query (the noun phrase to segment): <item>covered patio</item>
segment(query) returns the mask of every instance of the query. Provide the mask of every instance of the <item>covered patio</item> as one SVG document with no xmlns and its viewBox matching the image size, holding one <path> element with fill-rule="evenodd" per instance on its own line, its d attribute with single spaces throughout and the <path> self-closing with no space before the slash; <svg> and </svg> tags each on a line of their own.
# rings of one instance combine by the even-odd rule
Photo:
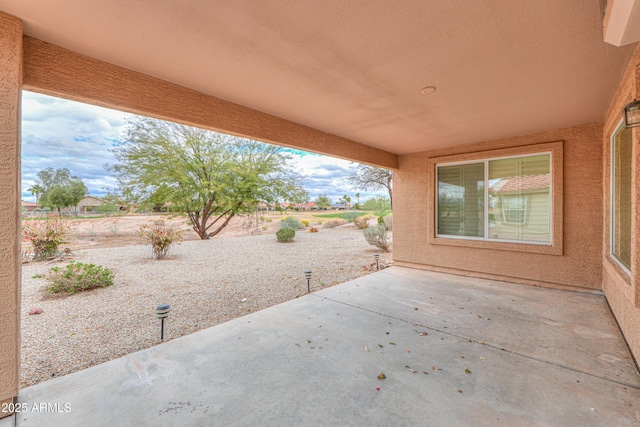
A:
<svg viewBox="0 0 640 427">
<path fill-rule="evenodd" d="M 448 425 L 531 425 L 632 426 L 640 420 L 640 375 L 601 291 L 574 292 L 397 267 L 357 279 L 119 359 L 21 390 L 18 398 L 30 411 L 17 414 L 17 426 L 137 425 Z M 32 411 L 44 401 L 50 405 L 46 412 Z M 13 425 L 9 418 L 0 421 L 0 426 Z"/>
</svg>

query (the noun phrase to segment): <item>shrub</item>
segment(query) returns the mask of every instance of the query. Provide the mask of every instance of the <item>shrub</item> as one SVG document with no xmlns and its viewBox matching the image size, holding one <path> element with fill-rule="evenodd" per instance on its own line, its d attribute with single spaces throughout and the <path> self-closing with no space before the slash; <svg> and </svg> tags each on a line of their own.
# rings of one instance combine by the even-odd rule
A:
<svg viewBox="0 0 640 427">
<path fill-rule="evenodd" d="M 356 228 L 361 229 L 365 229 L 369 227 L 369 220 L 375 217 L 372 216 L 374 215 L 367 214 L 367 215 L 356 218 L 353 221 Z"/>
<path fill-rule="evenodd" d="M 70 227 L 67 220 L 60 216 L 53 215 L 37 220 L 33 220 L 23 223 L 22 230 L 22 240 L 26 242 L 30 242 L 33 248 L 35 260 L 42 260 L 56 256 L 59 245 L 66 242 L 65 238 L 70 233 Z"/>
<path fill-rule="evenodd" d="M 392 231 L 392 225 L 393 219 L 392 215 L 388 215 L 390 216 L 385 216 L 383 220 L 384 222 L 385 227 L 386 225 L 387 230 Z"/>
<path fill-rule="evenodd" d="M 85 264 L 71 261 L 65 268 L 57 267 L 51 268 L 48 274 L 45 278 L 50 284 L 45 288 L 47 292 L 56 294 L 61 293 L 73 294 L 90 289 L 109 286 L 113 284 L 114 273 L 108 268 L 91 264 Z"/>
<path fill-rule="evenodd" d="M 379 248 L 385 252 L 389 251 L 389 238 L 385 224 L 379 224 L 368 228 L 363 231 L 366 241 L 370 244 Z"/>
<path fill-rule="evenodd" d="M 292 242 L 295 236 L 295 230 L 294 230 L 290 228 L 280 228 L 276 233 L 277 241 L 280 242 Z"/>
<path fill-rule="evenodd" d="M 304 227 L 302 223 L 296 218 L 292 217 L 286 217 L 285 219 L 281 220 L 280 229 L 287 228 L 294 230 L 299 229 L 303 229 Z"/>
<path fill-rule="evenodd" d="M 309 225 L 309 221 L 307 220 L 301 220 L 300 222 L 302 223 L 304 227 L 308 227 Z"/>
<path fill-rule="evenodd" d="M 146 239 L 146 243 L 152 246 L 153 257 L 157 259 L 162 259 L 166 257 L 170 248 L 173 243 L 181 240 L 182 236 L 182 231 L 176 226 L 163 220 L 152 221 L 152 224 L 145 224 L 141 226 L 138 232 L 139 237 Z"/>
<path fill-rule="evenodd" d="M 361 213 L 357 212 L 346 212 L 341 216 L 349 223 L 355 222 L 354 221 L 355 219 L 361 216 Z"/>
<path fill-rule="evenodd" d="M 325 228 L 333 228 L 344 225 L 348 223 L 345 219 L 338 218 L 336 219 L 331 219 L 324 222 L 323 222 L 322 226 Z"/>
</svg>

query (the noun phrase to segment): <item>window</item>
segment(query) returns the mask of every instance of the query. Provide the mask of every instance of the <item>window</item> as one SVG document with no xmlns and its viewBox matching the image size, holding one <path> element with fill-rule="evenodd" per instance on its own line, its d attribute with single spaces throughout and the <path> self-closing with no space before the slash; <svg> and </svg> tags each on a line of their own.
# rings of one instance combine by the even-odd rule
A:
<svg viewBox="0 0 640 427">
<path fill-rule="evenodd" d="M 498 158 L 454 164 L 437 164 L 438 199 L 437 204 L 437 237 L 464 238 L 477 240 L 541 244 L 551 245 L 552 240 L 551 153 L 537 153 L 528 156 Z"/>
<path fill-rule="evenodd" d="M 527 198 L 524 196 L 502 196 L 502 205 L 503 219 L 505 223 L 523 224 L 525 222 L 526 204 Z"/>
<path fill-rule="evenodd" d="M 625 129 L 622 123 L 611 138 L 611 253 L 614 259 L 629 273 L 631 263 L 631 221 L 632 213 L 631 209 L 632 183 L 632 129 Z"/>
</svg>

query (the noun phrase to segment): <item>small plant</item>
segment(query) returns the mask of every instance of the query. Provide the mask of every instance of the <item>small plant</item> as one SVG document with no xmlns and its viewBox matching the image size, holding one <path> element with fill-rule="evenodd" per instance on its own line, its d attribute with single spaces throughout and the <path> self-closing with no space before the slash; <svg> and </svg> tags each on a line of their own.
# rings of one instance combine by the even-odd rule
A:
<svg viewBox="0 0 640 427">
<path fill-rule="evenodd" d="M 385 224 L 379 224 L 368 228 L 363 231 L 366 241 L 370 244 L 379 248 L 385 252 L 389 252 L 389 238 Z"/>
<path fill-rule="evenodd" d="M 49 293 L 57 294 L 60 293 L 74 294 L 83 291 L 96 288 L 109 286 L 113 284 L 114 273 L 108 268 L 91 264 L 85 264 L 71 261 L 66 267 L 52 267 L 45 278 L 50 284 L 44 289 Z"/>
<path fill-rule="evenodd" d="M 361 213 L 357 212 L 346 212 L 343 214 L 343 218 L 349 223 L 355 222 L 353 221 L 360 216 L 361 216 Z"/>
<path fill-rule="evenodd" d="M 35 274 L 35 275 L 31 277 L 34 279 L 44 278 L 44 275 L 40 274 Z"/>
<path fill-rule="evenodd" d="M 245 231 L 249 235 L 254 235 L 261 234 L 262 231 L 266 229 L 266 227 L 261 225 L 265 222 L 265 217 L 257 214 L 259 213 L 256 209 L 255 211 L 245 216 L 241 226 Z"/>
<path fill-rule="evenodd" d="M 286 228 L 293 229 L 291 230 L 301 229 L 305 228 L 301 222 L 296 218 L 292 217 L 286 217 L 286 218 L 280 221 L 281 222 L 280 227 L 281 229 Z"/>
<path fill-rule="evenodd" d="M 117 223 L 118 222 L 114 221 L 113 222 L 108 228 L 113 237 L 116 237 L 118 232 L 118 228 Z"/>
<path fill-rule="evenodd" d="M 374 215 L 367 214 L 367 215 L 356 218 L 355 218 L 353 222 L 356 228 L 361 229 L 365 229 L 369 227 L 369 220 L 375 217 L 372 216 Z"/>
<path fill-rule="evenodd" d="M 389 215 L 384 217 L 384 225 L 386 226 L 387 230 L 392 231 L 393 216 L 391 215 Z"/>
<path fill-rule="evenodd" d="M 309 225 L 309 221 L 307 220 L 301 220 L 300 222 L 302 223 L 304 227 L 308 227 Z"/>
<path fill-rule="evenodd" d="M 344 225 L 348 223 L 347 220 L 339 218 L 335 218 L 337 219 L 331 219 L 326 221 L 321 225 L 325 228 L 333 228 Z"/>
<path fill-rule="evenodd" d="M 145 224 L 140 227 L 138 234 L 140 237 L 146 239 L 146 243 L 152 245 L 152 251 L 154 259 L 162 259 L 166 257 L 171 246 L 174 243 L 181 240 L 182 236 L 182 231 L 176 226 L 163 220 L 152 221 L 152 224 Z"/>
<path fill-rule="evenodd" d="M 276 233 L 277 241 L 280 242 L 292 242 L 295 236 L 295 230 L 294 230 L 290 228 L 280 228 Z"/>
<path fill-rule="evenodd" d="M 55 215 L 32 221 L 25 222 L 22 227 L 22 240 L 26 242 L 30 242 L 33 248 L 35 260 L 42 260 L 55 257 L 57 253 L 59 245 L 66 242 L 66 237 L 70 231 L 70 227 L 67 220 L 59 216 Z"/>
</svg>

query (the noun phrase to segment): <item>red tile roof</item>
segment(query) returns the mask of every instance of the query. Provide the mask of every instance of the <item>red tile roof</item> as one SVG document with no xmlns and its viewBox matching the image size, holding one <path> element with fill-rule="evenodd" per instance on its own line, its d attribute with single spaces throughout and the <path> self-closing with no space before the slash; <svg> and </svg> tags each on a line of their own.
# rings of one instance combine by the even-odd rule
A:
<svg viewBox="0 0 640 427">
<path fill-rule="evenodd" d="M 540 189 L 549 188 L 550 184 L 550 174 L 539 174 L 535 175 L 515 176 L 502 178 L 492 185 L 491 189 L 497 193 L 520 192 Z"/>
</svg>

